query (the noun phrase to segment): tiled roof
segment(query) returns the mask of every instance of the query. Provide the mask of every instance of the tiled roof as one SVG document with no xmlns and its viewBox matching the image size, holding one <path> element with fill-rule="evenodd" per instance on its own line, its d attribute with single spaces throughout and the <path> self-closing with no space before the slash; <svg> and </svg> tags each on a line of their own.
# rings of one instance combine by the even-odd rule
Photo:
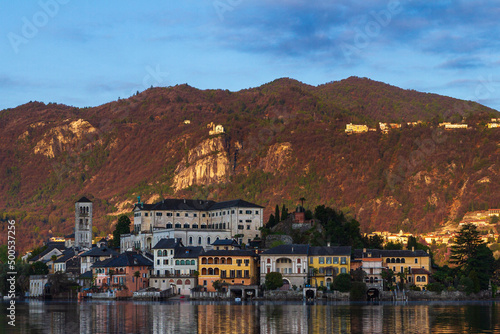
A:
<svg viewBox="0 0 500 334">
<path fill-rule="evenodd" d="M 63 256 L 59 257 L 54 263 L 63 263 L 67 261 L 75 256 L 75 253 L 73 249 L 68 249 L 63 252 Z"/>
<path fill-rule="evenodd" d="M 178 247 L 175 253 L 174 258 L 196 258 L 200 255 L 203 254 L 204 250 L 202 246 L 198 246 L 194 247 Z"/>
<path fill-rule="evenodd" d="M 418 274 L 422 275 L 425 274 L 430 275 L 431 273 L 427 270 L 423 268 L 411 268 L 411 274 Z"/>
<path fill-rule="evenodd" d="M 202 254 L 204 256 L 258 256 L 253 251 L 247 250 L 209 250 Z"/>
<path fill-rule="evenodd" d="M 337 255 L 341 256 L 342 255 L 347 255 L 345 256 L 351 255 L 351 247 L 349 246 L 327 247 L 328 246 L 317 246 L 313 247 L 309 247 L 309 255 L 311 256 L 326 255 L 333 255 L 331 256 Z"/>
<path fill-rule="evenodd" d="M 93 278 L 92 271 L 86 271 L 86 272 L 82 274 L 77 278 L 82 279 L 91 279 Z"/>
<path fill-rule="evenodd" d="M 89 256 L 94 257 L 109 256 L 107 255 L 116 256 L 119 254 L 117 252 L 107 247 L 93 247 L 92 249 L 80 255 L 82 257 Z"/>
<path fill-rule="evenodd" d="M 177 239 L 171 238 L 161 238 L 157 243 L 152 249 L 173 249 L 183 244 Z"/>
<path fill-rule="evenodd" d="M 430 255 L 423 250 L 414 250 L 416 251 L 408 250 L 387 250 L 371 249 L 367 249 L 365 255 L 367 258 L 366 253 L 371 253 L 373 257 L 377 258 L 378 257 L 427 257 Z M 354 257 L 358 258 L 362 258 L 363 253 L 363 249 L 354 249 Z"/>
<path fill-rule="evenodd" d="M 101 261 L 105 264 L 98 265 L 101 267 L 116 267 L 139 266 L 153 266 L 153 262 L 148 259 L 142 255 L 135 252 L 125 252 L 116 257 L 112 258 L 107 261 Z"/>
<path fill-rule="evenodd" d="M 139 207 L 139 210 L 152 211 L 208 211 L 234 207 L 251 208 L 263 208 L 262 206 L 239 199 L 235 200 L 221 202 L 217 202 L 205 200 L 179 199 L 165 199 L 157 203 L 153 204 L 135 203 L 134 210 Z"/>
<path fill-rule="evenodd" d="M 62 253 L 65 249 L 65 243 L 63 242 L 49 242 L 51 243 L 47 243 L 47 249 L 46 249 L 42 252 L 29 260 L 30 262 L 34 262 L 39 261 L 39 259 L 43 257 L 55 249 L 59 250 Z"/>
<path fill-rule="evenodd" d="M 78 203 L 92 203 L 89 199 L 84 196 L 80 198 L 77 202 Z"/>
<path fill-rule="evenodd" d="M 213 246 L 217 246 L 230 245 L 228 246 L 235 244 L 239 246 L 236 240 L 232 239 L 219 239 L 212 243 Z"/>
<path fill-rule="evenodd" d="M 305 244 L 291 244 L 289 245 L 280 245 L 272 248 L 263 252 L 262 254 L 267 255 L 279 255 L 283 254 L 284 255 L 288 254 L 293 255 L 299 254 L 308 255 L 310 246 Z"/>
<path fill-rule="evenodd" d="M 263 208 L 263 207 L 256 204 L 245 201 L 246 200 L 236 199 L 238 200 L 233 200 L 221 202 L 216 203 L 210 207 L 210 210 L 215 210 L 234 207 L 251 208 Z"/>
</svg>

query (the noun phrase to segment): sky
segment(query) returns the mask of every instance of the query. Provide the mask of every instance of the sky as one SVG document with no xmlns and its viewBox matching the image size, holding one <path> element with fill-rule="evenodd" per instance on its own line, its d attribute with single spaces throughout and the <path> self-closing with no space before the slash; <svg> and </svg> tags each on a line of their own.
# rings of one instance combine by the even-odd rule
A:
<svg viewBox="0 0 500 334">
<path fill-rule="evenodd" d="M 436 0 L 432 1 L 404 0 L 334 0 L 330 1 L 298 0 L 234 0 L 132 1 L 126 0 L 86 1 L 66 0 L 4 1 L 0 6 L 0 109 L 15 107 L 30 101 L 55 102 L 79 107 L 94 106 L 130 96 L 151 86 L 167 87 L 185 83 L 200 89 L 227 89 L 234 91 L 258 86 L 282 77 L 291 77 L 312 86 L 353 76 L 365 77 L 407 89 L 435 93 L 478 102 L 500 111 L 500 7 L 497 1 Z"/>
</svg>

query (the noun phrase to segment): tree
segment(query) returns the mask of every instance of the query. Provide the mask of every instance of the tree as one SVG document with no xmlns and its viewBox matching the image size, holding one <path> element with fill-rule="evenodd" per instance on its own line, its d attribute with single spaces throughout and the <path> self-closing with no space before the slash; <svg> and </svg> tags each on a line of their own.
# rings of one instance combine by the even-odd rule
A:
<svg viewBox="0 0 500 334">
<path fill-rule="evenodd" d="M 113 232 L 113 246 L 117 248 L 121 247 L 120 246 L 120 237 L 122 234 L 126 234 L 130 233 L 130 228 L 131 222 L 127 215 L 121 215 L 118 220 L 115 230 Z"/>
<path fill-rule="evenodd" d="M 271 272 L 266 274 L 265 279 L 265 286 L 267 290 L 274 290 L 283 286 L 283 278 L 281 273 L 277 272 Z"/>
<path fill-rule="evenodd" d="M 280 212 L 278 204 L 276 204 L 275 211 L 275 219 L 276 223 L 279 223 L 280 221 Z"/>
<path fill-rule="evenodd" d="M 266 228 L 270 229 L 271 228 L 275 226 L 276 224 L 276 220 L 274 215 L 272 214 L 271 214 L 266 225 Z"/>
<path fill-rule="evenodd" d="M 333 288 L 341 292 L 346 292 L 350 291 L 351 287 L 351 276 L 348 274 L 340 274 L 335 277 L 333 284 Z"/>
<path fill-rule="evenodd" d="M 391 290 L 393 283 L 394 272 L 390 269 L 383 269 L 382 272 L 382 278 L 385 282 L 386 283 L 386 287 Z"/>
<path fill-rule="evenodd" d="M 137 287 L 140 275 L 141 275 L 140 272 L 141 271 L 136 271 L 135 273 L 134 271 L 134 275 L 136 282 L 136 290 L 137 292 Z"/>
<path fill-rule="evenodd" d="M 374 249 L 383 249 L 383 244 L 384 240 L 382 236 L 378 235 L 372 235 L 374 236 L 364 237 L 363 236 L 363 240 L 362 240 L 365 247 L 365 248 Z"/>
<path fill-rule="evenodd" d="M 301 201 L 301 206 L 303 207 L 304 200 L 305 201 L 307 200 L 303 197 L 302 197 L 298 200 Z"/>
<path fill-rule="evenodd" d="M 49 271 L 47 264 L 43 263 L 44 262 L 37 261 L 32 264 L 30 270 L 30 275 L 47 275 Z"/>
<path fill-rule="evenodd" d="M 401 250 L 403 249 L 403 245 L 401 243 L 387 242 L 384 247 L 384 249 L 389 250 Z"/>
<path fill-rule="evenodd" d="M 476 226 L 472 224 L 465 224 L 460 231 L 459 231 L 454 243 L 451 248 L 450 263 L 457 265 L 459 267 L 468 275 L 473 268 L 471 265 L 473 260 L 477 253 L 478 249 L 480 245 L 484 244 L 480 237 L 478 232 Z"/>
<path fill-rule="evenodd" d="M 109 287 L 112 287 L 113 285 L 113 277 L 115 273 L 115 270 L 111 269 L 109 269 L 108 274 L 110 278 Z"/>
<path fill-rule="evenodd" d="M 288 218 L 288 210 L 285 206 L 285 204 L 283 204 L 281 214 L 281 220 L 284 220 Z"/>
</svg>

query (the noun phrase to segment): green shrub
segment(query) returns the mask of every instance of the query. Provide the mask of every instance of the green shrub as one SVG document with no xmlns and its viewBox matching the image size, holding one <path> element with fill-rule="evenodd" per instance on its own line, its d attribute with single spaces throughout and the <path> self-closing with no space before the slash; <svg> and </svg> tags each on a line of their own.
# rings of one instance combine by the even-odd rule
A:
<svg viewBox="0 0 500 334">
<path fill-rule="evenodd" d="M 367 296 L 366 295 L 367 291 L 367 287 L 365 283 L 363 282 L 358 282 L 354 281 L 356 282 L 352 282 L 350 292 L 350 300 L 355 301 L 359 301 L 366 300 Z"/>
<path fill-rule="evenodd" d="M 339 274 L 339 275 L 335 277 L 333 284 L 333 289 L 342 292 L 346 292 L 350 291 L 351 287 L 351 276 L 348 274 Z"/>
</svg>

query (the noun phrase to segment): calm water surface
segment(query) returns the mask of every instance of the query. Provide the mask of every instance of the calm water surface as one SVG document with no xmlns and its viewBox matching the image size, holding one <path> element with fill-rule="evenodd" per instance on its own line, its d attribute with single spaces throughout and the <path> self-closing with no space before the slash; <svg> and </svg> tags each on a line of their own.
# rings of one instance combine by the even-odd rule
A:
<svg viewBox="0 0 500 334">
<path fill-rule="evenodd" d="M 16 327 L 12 328 L 6 324 L 6 303 L 2 304 L 0 333 L 59 333 L 63 334 L 92 333 L 337 333 L 500 333 L 500 304 L 493 302 L 461 302 L 445 303 L 419 302 L 403 304 L 384 303 L 376 304 L 333 303 L 317 303 L 313 304 L 295 303 L 263 302 L 237 304 L 221 302 L 134 302 L 130 301 L 94 302 L 52 302 L 30 301 L 17 304 Z"/>
</svg>

